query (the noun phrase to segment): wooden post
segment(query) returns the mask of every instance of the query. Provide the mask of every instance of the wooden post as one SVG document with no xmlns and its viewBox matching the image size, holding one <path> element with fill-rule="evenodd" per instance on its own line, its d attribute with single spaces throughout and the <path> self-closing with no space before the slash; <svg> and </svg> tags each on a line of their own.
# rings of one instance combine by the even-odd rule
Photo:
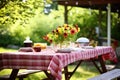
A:
<svg viewBox="0 0 120 80">
<path fill-rule="evenodd" d="M 111 44 L 111 5 L 109 3 L 107 7 L 108 14 L 107 19 L 108 17 L 107 24 L 107 43 L 109 47 Z"/>
<path fill-rule="evenodd" d="M 64 10 L 64 23 L 68 24 L 68 14 L 67 5 L 65 5 L 64 8 L 65 12 Z"/>
<path fill-rule="evenodd" d="M 99 26 L 98 26 L 100 30 L 100 32 L 98 36 L 99 38 L 101 35 L 101 27 L 102 15 L 102 11 L 100 7 L 99 9 Z"/>
</svg>

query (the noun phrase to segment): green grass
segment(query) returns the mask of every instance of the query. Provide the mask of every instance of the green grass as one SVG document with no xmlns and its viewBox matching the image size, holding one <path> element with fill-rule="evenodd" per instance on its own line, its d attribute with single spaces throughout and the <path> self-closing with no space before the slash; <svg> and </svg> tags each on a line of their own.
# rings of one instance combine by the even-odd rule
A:
<svg viewBox="0 0 120 80">
<path fill-rule="evenodd" d="M 96 69 L 93 65 L 89 64 L 85 63 L 87 64 L 83 63 L 77 70 L 73 76 L 72 76 L 71 80 L 85 80 L 89 78 L 93 77 L 99 74 Z M 70 69 L 73 69 L 74 67 L 74 65 L 70 66 Z"/>
<path fill-rule="evenodd" d="M 72 77 L 71 78 L 70 80 L 87 80 L 87 79 L 95 76 L 99 74 L 99 73 L 95 67 L 94 68 L 93 64 L 87 62 L 83 62 L 79 67 Z M 38 73 L 37 73 L 29 75 L 28 77 L 23 80 L 43 80 L 41 79 L 46 78 L 46 75 L 42 72 Z M 5 69 L 1 71 L 0 70 L 0 75 L 10 74 L 11 70 L 12 69 Z M 17 50 L 11 49 L 0 48 L 0 52 L 7 52 L 5 51 L 9 52 L 10 50 L 10 52 L 15 51 Z M 75 65 L 76 64 L 71 64 L 69 67 L 69 71 L 72 71 Z M 62 75 L 62 80 L 66 80 L 64 78 L 64 75 Z"/>
<path fill-rule="evenodd" d="M 87 80 L 87 79 L 95 76 L 99 74 L 99 73 L 93 65 L 86 62 L 87 63 L 82 63 L 81 65 L 74 74 L 71 78 L 70 80 Z M 32 74 L 30 75 L 26 78 L 23 80 L 41 80 L 45 78 L 46 78 L 46 76 L 43 72 L 39 72 L 39 73 Z M 9 74 L 10 74 L 11 70 L 9 69 L 5 69 L 1 71 L 0 74 L 0 75 Z M 74 65 L 70 65 L 69 67 L 69 71 L 72 71 L 75 65 L 74 63 Z M 64 78 L 64 73 L 62 76 L 62 80 L 66 80 Z M 16 80 L 18 80 L 17 78 Z"/>
<path fill-rule="evenodd" d="M 95 76 L 99 74 L 99 73 L 93 65 L 88 63 L 89 62 L 84 62 L 86 63 L 82 63 L 80 67 L 79 65 L 79 67 L 72 77 L 71 78 L 70 80 L 87 80 L 87 79 Z M 33 74 L 32 77 L 33 76 L 31 79 L 30 78 L 25 80 L 33 80 L 35 78 L 32 78 L 35 77 L 36 76 L 36 77 L 37 78 L 39 78 L 34 80 L 41 80 L 41 79 L 46 77 L 43 72 L 42 74 L 40 73 L 36 73 L 38 74 Z M 72 71 L 74 69 L 75 65 L 76 64 L 71 64 L 73 65 L 69 65 L 69 71 Z M 62 80 L 66 80 L 64 78 L 64 73 L 62 76 Z M 39 75 L 37 76 L 36 75 Z M 32 76 L 30 76 L 30 77 L 31 77 Z"/>
<path fill-rule="evenodd" d="M 12 52 L 17 51 L 17 49 L 13 49 L 0 47 L 0 53 L 3 52 Z"/>
<path fill-rule="evenodd" d="M 87 79 L 95 76 L 99 74 L 99 73 L 94 66 L 86 62 L 87 63 L 82 63 L 81 65 L 74 74 L 71 78 L 70 80 L 87 80 Z M 43 80 L 41 79 L 46 78 L 45 74 L 40 72 L 40 73 L 33 74 L 31 75 L 27 78 L 24 80 Z M 72 71 L 75 66 L 75 63 L 74 65 L 70 65 L 69 67 L 69 71 Z M 66 80 L 64 78 L 64 73 L 62 76 L 62 80 Z"/>
</svg>

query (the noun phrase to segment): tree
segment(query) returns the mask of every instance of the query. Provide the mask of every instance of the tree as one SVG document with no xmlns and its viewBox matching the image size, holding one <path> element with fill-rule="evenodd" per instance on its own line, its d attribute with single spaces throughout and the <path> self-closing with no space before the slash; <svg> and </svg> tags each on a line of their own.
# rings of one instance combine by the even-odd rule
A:
<svg viewBox="0 0 120 80">
<path fill-rule="evenodd" d="M 21 25 L 26 24 L 29 18 L 34 17 L 32 16 L 36 15 L 36 12 L 39 11 L 39 14 L 41 10 L 39 9 L 44 7 L 43 1 L 42 3 L 42 0 L 29 0 L 25 2 L 23 2 L 20 0 L 15 0 L 13 1 L 9 0 L 5 6 L 0 9 L 0 23 L 3 24 L 13 24 L 17 21 L 19 21 L 17 20 L 21 21 Z"/>
<path fill-rule="evenodd" d="M 19 0 L 17 1 L 9 1 L 9 3 L 4 6 L 4 7 L 0 9 L 0 25 L 4 25 L 7 27 L 5 28 L 9 28 L 8 32 L 8 34 L 9 32 L 11 37 L 12 35 L 13 43 L 9 42 L 6 44 L 4 45 L 7 46 L 9 44 L 21 45 L 26 36 L 30 36 L 32 40 L 37 42 L 40 41 L 41 41 L 43 35 L 45 34 L 44 31 L 48 31 L 51 30 L 52 27 L 56 27 L 55 25 L 61 22 L 63 22 L 63 19 L 60 20 L 62 21 L 58 21 L 59 17 L 61 18 L 61 16 L 59 12 L 56 14 L 55 12 L 51 11 L 52 14 L 50 15 L 51 14 L 47 15 L 44 15 L 43 8 L 44 10 L 44 4 L 43 0 L 28 0 L 25 2 L 23 2 Z M 5 35 L 2 37 L 6 38 L 8 36 L 6 35 Z M 5 29 L 0 32 L 0 33 L 1 34 L 2 34 L 2 31 L 6 30 Z M 7 42 L 7 39 L 4 41 Z M 1 35 L 0 35 L 0 37 L 2 36 L 3 35 Z M 45 28 L 48 27 L 47 29 Z M 64 23 L 60 23 L 62 24 Z M 4 26 L 0 26 L 2 27 Z M 42 16 L 39 16 L 40 15 Z M 9 26 L 6 26 L 7 25 Z M 47 30 L 48 29 L 50 30 Z"/>
<path fill-rule="evenodd" d="M 0 9 L 4 7 L 10 0 L 1 0 L 0 3 Z"/>
<path fill-rule="evenodd" d="M 0 45 L 3 46 L 7 46 L 8 44 L 15 44 L 19 45 L 17 44 L 21 45 L 24 38 L 27 34 L 27 31 L 26 33 L 22 31 L 25 31 L 27 29 L 25 25 L 28 24 L 29 24 L 29 19 L 33 17 L 37 14 L 40 14 L 44 5 L 42 2 L 42 0 L 29 0 L 25 2 L 23 2 L 20 0 L 7 0 L 7 2 L 5 5 L 4 2 L 5 1 L 1 1 L 0 5 L 1 4 L 4 4 L 4 5 L 5 6 L 1 8 L 0 11 L 0 37 L 1 37 L 0 42 L 1 42 Z M 12 41 L 13 38 L 14 43 Z M 5 42 L 3 45 L 3 41 Z"/>
</svg>

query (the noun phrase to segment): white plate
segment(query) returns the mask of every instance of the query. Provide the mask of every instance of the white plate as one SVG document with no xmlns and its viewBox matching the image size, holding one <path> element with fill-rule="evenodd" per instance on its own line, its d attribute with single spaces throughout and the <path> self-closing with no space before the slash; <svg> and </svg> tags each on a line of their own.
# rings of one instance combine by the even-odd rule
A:
<svg viewBox="0 0 120 80">
<path fill-rule="evenodd" d="M 63 49 L 59 49 L 58 48 L 57 53 L 69 53 L 73 50 L 69 48 L 61 48 Z"/>
<path fill-rule="evenodd" d="M 82 46 L 82 48 L 87 49 L 94 49 L 94 47 L 92 46 Z"/>
</svg>

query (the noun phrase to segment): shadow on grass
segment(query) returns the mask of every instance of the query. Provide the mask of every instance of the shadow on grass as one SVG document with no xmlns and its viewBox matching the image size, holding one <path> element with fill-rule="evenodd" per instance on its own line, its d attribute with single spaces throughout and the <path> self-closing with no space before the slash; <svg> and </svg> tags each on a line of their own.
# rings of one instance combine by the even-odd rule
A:
<svg viewBox="0 0 120 80">
<path fill-rule="evenodd" d="M 98 70 L 96 68 L 91 62 L 86 62 L 86 61 L 82 63 L 74 74 L 71 78 L 71 80 L 87 80 L 87 79 L 95 76 L 99 74 Z M 72 71 L 74 66 L 76 65 L 71 65 L 69 66 L 70 70 L 71 71 Z"/>
<path fill-rule="evenodd" d="M 23 80 L 44 80 L 42 79 L 47 78 L 45 74 L 43 73 L 45 72 L 37 72 L 39 73 L 35 73 L 30 75 L 26 78 Z"/>
</svg>

